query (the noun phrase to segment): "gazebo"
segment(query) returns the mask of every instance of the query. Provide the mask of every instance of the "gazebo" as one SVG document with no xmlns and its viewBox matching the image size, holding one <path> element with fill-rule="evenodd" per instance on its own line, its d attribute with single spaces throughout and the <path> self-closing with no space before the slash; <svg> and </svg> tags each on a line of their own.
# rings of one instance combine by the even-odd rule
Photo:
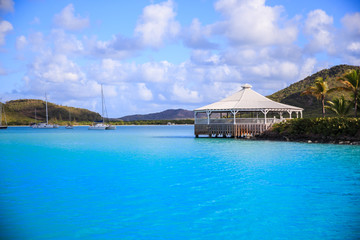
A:
<svg viewBox="0 0 360 240">
<path fill-rule="evenodd" d="M 220 101 L 198 108 L 194 110 L 194 117 L 195 121 L 194 126 L 194 131 L 196 138 L 200 135 L 207 135 L 210 137 L 244 137 L 257 135 L 266 130 L 274 124 L 285 120 L 288 118 L 284 118 L 284 112 L 290 120 L 295 112 L 297 119 L 299 115 L 302 119 L 302 108 L 276 102 L 265 97 L 251 89 L 252 85 L 246 84 L 243 85 L 241 90 L 226 98 Z"/>
</svg>

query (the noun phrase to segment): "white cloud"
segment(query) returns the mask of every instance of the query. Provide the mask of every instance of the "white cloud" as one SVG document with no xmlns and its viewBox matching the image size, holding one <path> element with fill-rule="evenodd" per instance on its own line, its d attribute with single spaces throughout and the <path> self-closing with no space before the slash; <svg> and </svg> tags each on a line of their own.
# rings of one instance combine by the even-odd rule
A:
<svg viewBox="0 0 360 240">
<path fill-rule="evenodd" d="M 317 9 L 309 13 L 305 22 L 304 33 L 309 36 L 310 39 L 308 44 L 306 47 L 307 51 L 313 53 L 318 52 L 324 50 L 330 52 L 334 52 L 334 48 L 333 41 L 334 38 L 333 33 L 333 26 L 332 28 L 333 21 L 333 17 L 326 14 L 323 10 Z"/>
<path fill-rule="evenodd" d="M 292 79 L 298 75 L 298 69 L 297 65 L 291 62 L 286 61 L 284 62 L 275 62 L 271 63 L 269 62 L 258 65 L 253 66 L 250 68 L 252 73 L 258 76 L 265 78 L 270 78 L 268 77 L 275 78 L 288 79 Z"/>
<path fill-rule="evenodd" d="M 16 46 L 17 50 L 21 50 L 21 49 L 25 48 L 26 44 L 27 46 L 27 41 L 26 37 L 22 35 L 22 36 L 17 37 L 16 42 Z"/>
<path fill-rule="evenodd" d="M 344 29 L 338 35 L 336 39 L 336 43 L 337 55 L 340 56 L 347 62 L 354 65 L 360 65 L 360 29 L 359 25 L 360 17 L 360 13 L 358 12 L 353 14 L 347 14 L 341 19 L 342 25 L 343 23 Z"/>
<path fill-rule="evenodd" d="M 355 36 L 360 36 L 360 14 L 358 11 L 357 13 L 351 14 L 346 14 L 341 20 L 342 23 L 349 34 Z"/>
<path fill-rule="evenodd" d="M 180 25 L 175 19 L 176 14 L 174 11 L 174 3 L 170 0 L 157 4 L 153 4 L 148 6 L 143 9 L 142 15 L 135 29 L 135 33 L 141 40 L 144 46 L 148 46 L 157 48 L 163 45 L 164 40 L 173 38 L 178 35 L 180 29 Z"/>
<path fill-rule="evenodd" d="M 220 56 L 216 54 L 212 54 L 210 51 L 204 50 L 193 50 L 191 56 L 191 61 L 200 65 L 216 65 L 220 63 Z"/>
<path fill-rule="evenodd" d="M 108 41 L 100 41 L 93 37 L 89 39 L 85 38 L 84 44 L 88 54 L 93 57 L 108 58 L 115 58 L 122 59 L 131 57 L 137 54 L 137 53 L 141 48 L 139 40 L 134 38 L 127 38 L 120 35 L 112 36 L 112 39 Z"/>
<path fill-rule="evenodd" d="M 158 94 L 158 98 L 162 101 L 165 101 L 166 99 L 166 97 L 164 95 L 160 94 Z"/>
<path fill-rule="evenodd" d="M 21 91 L 25 94 L 43 95 L 45 91 L 52 95 L 53 99 L 59 100 L 80 99 L 88 98 L 94 96 L 99 95 L 100 91 L 100 85 L 96 82 L 92 80 L 88 80 L 85 73 L 83 71 L 74 61 L 70 60 L 66 55 L 47 53 L 41 54 L 36 57 L 32 64 L 29 65 L 27 73 L 24 77 L 25 84 L 23 89 Z"/>
<path fill-rule="evenodd" d="M 64 83 L 64 85 L 70 82 L 81 82 L 85 80 L 85 75 L 77 65 L 73 62 L 68 59 L 66 55 L 59 55 L 61 54 L 55 55 L 49 54 L 46 56 L 42 56 L 37 58 L 33 64 L 31 69 L 34 76 L 44 82 L 51 83 Z"/>
<path fill-rule="evenodd" d="M 89 19 L 80 17 L 80 15 L 75 16 L 74 13 L 75 10 L 73 4 L 68 4 L 58 15 L 57 13 L 54 17 L 54 23 L 58 26 L 64 28 L 64 29 L 74 31 L 81 30 L 89 26 Z"/>
<path fill-rule="evenodd" d="M 95 64 L 91 67 L 89 72 L 91 77 L 92 78 L 97 80 L 98 82 L 115 84 L 119 84 L 122 82 L 131 81 L 134 77 L 136 74 L 137 70 L 137 66 L 134 64 L 124 64 L 119 61 L 113 59 L 107 58 L 102 60 L 100 64 Z"/>
<path fill-rule="evenodd" d="M 164 61 L 160 62 L 151 62 L 145 63 L 141 65 L 141 71 L 143 79 L 150 82 L 165 82 L 169 80 L 168 73 L 169 69 L 172 65 L 168 62 L 167 61 Z"/>
<path fill-rule="evenodd" d="M 7 21 L 3 20 L 1 21 L 0 22 L 0 45 L 6 44 L 5 43 L 5 37 L 7 33 L 13 30 L 13 27 L 11 23 Z"/>
<path fill-rule="evenodd" d="M 184 37 L 183 35 L 185 45 L 191 48 L 198 49 L 214 49 L 218 47 L 218 45 L 209 41 L 207 38 L 209 37 L 210 33 L 209 27 L 204 28 L 203 26 L 202 28 L 200 21 L 197 19 L 193 19 L 193 20 L 189 28 L 184 31 Z"/>
<path fill-rule="evenodd" d="M 11 0 L 0 0 L 0 10 L 7 12 L 13 12 L 14 10 L 14 2 Z"/>
<path fill-rule="evenodd" d="M 301 80 L 314 73 L 314 69 L 317 62 L 316 58 L 307 58 L 304 63 L 302 67 L 301 68 L 299 76 L 299 80 Z"/>
<path fill-rule="evenodd" d="M 212 27 L 214 33 L 224 33 L 231 42 L 237 44 L 264 45 L 292 43 L 297 38 L 297 26 L 290 22 L 286 22 L 280 18 L 281 14 L 284 10 L 282 6 L 269 7 L 265 5 L 265 0 L 219 0 L 215 5 L 215 9 L 221 12 L 225 19 L 223 22 L 215 23 Z M 284 21 L 280 25 L 280 20 Z"/>
<path fill-rule="evenodd" d="M 172 100 L 186 103 L 197 103 L 202 101 L 202 98 L 198 92 L 193 90 L 188 89 L 183 86 L 178 84 L 179 83 L 175 83 L 173 86 L 172 91 L 172 96 L 171 98 Z"/>
<path fill-rule="evenodd" d="M 205 79 L 212 81 L 210 82 L 239 82 L 242 78 L 242 76 L 237 66 L 229 66 L 225 64 L 221 65 L 218 65 L 214 67 L 209 67 L 211 68 L 207 69 L 206 68 Z M 228 83 L 223 83 L 226 84 Z"/>
<path fill-rule="evenodd" d="M 139 83 L 137 84 L 138 90 L 138 95 L 140 99 L 145 101 L 149 101 L 153 99 L 153 95 L 151 90 L 147 88 L 145 83 Z"/>
<path fill-rule="evenodd" d="M 360 42 L 352 42 L 348 45 L 347 49 L 352 52 L 356 53 L 360 53 Z"/>
<path fill-rule="evenodd" d="M 46 50 L 48 46 L 47 47 L 48 43 L 45 40 L 44 36 L 42 32 L 36 32 L 34 33 L 33 33 L 28 36 L 28 40 L 29 44 L 30 45 L 32 50 L 36 52 L 43 52 L 45 48 Z"/>
<path fill-rule="evenodd" d="M 51 31 L 51 35 L 50 35 L 53 46 L 53 50 L 58 53 L 63 54 L 81 53 L 84 51 L 84 47 L 82 42 L 81 41 L 77 39 L 75 35 L 67 34 L 64 30 L 60 29 L 54 29 Z"/>
</svg>

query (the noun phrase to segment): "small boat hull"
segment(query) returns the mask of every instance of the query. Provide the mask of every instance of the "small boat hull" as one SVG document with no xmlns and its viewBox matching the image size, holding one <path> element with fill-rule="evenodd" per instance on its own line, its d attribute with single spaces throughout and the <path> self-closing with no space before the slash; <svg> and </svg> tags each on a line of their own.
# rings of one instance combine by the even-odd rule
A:
<svg viewBox="0 0 360 240">
<path fill-rule="evenodd" d="M 89 126 L 88 130 L 104 130 L 109 126 L 102 123 L 100 123 L 93 125 Z"/>
<path fill-rule="evenodd" d="M 90 130 L 104 130 L 107 128 L 105 127 L 101 127 L 91 126 L 87 129 Z"/>
<path fill-rule="evenodd" d="M 116 126 L 115 126 L 109 125 L 111 126 L 106 127 L 106 130 L 116 130 Z"/>
<path fill-rule="evenodd" d="M 0 126 L 0 129 L 7 129 L 9 127 L 5 126 Z"/>
<path fill-rule="evenodd" d="M 53 124 L 41 123 L 37 123 L 39 124 L 34 124 L 31 126 L 32 128 L 41 129 L 50 129 L 57 128 L 56 126 L 55 128 Z"/>
</svg>

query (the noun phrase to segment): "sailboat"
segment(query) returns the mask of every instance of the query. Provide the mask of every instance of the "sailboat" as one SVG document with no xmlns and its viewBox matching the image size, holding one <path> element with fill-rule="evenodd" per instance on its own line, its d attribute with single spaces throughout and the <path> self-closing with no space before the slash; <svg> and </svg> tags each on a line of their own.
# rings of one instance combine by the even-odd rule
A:
<svg viewBox="0 0 360 240">
<path fill-rule="evenodd" d="M 46 110 L 46 123 L 37 123 L 32 125 L 31 127 L 33 128 L 48 129 L 53 128 L 57 128 L 60 126 L 56 124 L 49 124 L 48 121 L 48 111 L 47 100 L 47 96 L 45 92 L 45 96 Z M 36 112 L 35 113 L 36 115 Z"/>
<path fill-rule="evenodd" d="M 102 104 L 102 120 L 100 122 L 96 122 L 87 129 L 92 130 L 115 130 L 116 128 L 116 126 L 113 126 L 109 124 L 105 124 L 104 120 L 104 116 L 105 110 L 107 113 L 106 109 L 104 97 L 103 91 L 103 87 L 101 84 L 101 88 Z"/>
<path fill-rule="evenodd" d="M 1 102 L 0 103 L 0 129 L 7 129 L 8 126 L 7 125 L 6 115 L 5 112 L 5 108 Z M 5 125 L 2 125 L 2 115 L 4 115 Z"/>
<path fill-rule="evenodd" d="M 72 126 L 71 120 L 70 109 L 69 111 L 69 121 L 68 125 L 64 128 L 67 129 L 73 129 L 73 124 Z"/>
</svg>

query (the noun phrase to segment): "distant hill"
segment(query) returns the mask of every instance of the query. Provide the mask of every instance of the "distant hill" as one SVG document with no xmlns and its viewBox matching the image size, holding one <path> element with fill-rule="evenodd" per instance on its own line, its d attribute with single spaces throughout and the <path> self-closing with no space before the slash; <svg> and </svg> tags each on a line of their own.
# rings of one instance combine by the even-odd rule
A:
<svg viewBox="0 0 360 240">
<path fill-rule="evenodd" d="M 26 125 L 35 122 L 35 108 L 36 110 L 36 114 L 37 122 L 46 121 L 45 101 L 33 99 L 22 99 L 16 100 L 9 101 L 4 105 L 6 114 L 7 121 L 9 125 Z M 65 122 L 69 121 L 69 110 L 70 112 L 72 121 L 81 122 L 90 122 L 94 121 L 101 120 L 100 114 L 90 111 L 86 109 L 63 106 L 55 104 L 48 102 L 48 108 L 49 122 L 54 122 L 58 123 Z"/>
<path fill-rule="evenodd" d="M 195 112 L 182 109 L 171 109 L 160 112 L 148 114 L 140 115 L 141 114 L 134 115 L 130 115 L 118 118 L 121 120 L 126 121 L 152 120 L 172 120 L 189 119 L 193 119 L 194 117 L 194 113 Z"/>
<path fill-rule="evenodd" d="M 343 65 L 339 65 L 326 69 L 322 70 L 302 80 L 290 85 L 290 86 L 275 93 L 267 97 L 273 100 L 279 102 L 304 108 L 304 117 L 321 117 L 321 103 L 315 97 L 307 95 L 303 96 L 300 96 L 303 91 L 310 86 L 314 84 L 316 77 L 323 77 L 325 80 L 327 76 L 329 77 L 328 84 L 329 88 L 339 86 L 339 83 L 336 79 L 341 76 L 348 71 L 352 69 L 360 69 L 360 66 Z M 327 100 L 331 100 L 332 98 L 341 96 L 342 94 L 346 97 L 349 97 L 350 93 L 340 92 L 336 92 L 331 94 L 330 94 Z M 327 115 L 331 115 L 329 111 L 327 111 Z"/>
</svg>

